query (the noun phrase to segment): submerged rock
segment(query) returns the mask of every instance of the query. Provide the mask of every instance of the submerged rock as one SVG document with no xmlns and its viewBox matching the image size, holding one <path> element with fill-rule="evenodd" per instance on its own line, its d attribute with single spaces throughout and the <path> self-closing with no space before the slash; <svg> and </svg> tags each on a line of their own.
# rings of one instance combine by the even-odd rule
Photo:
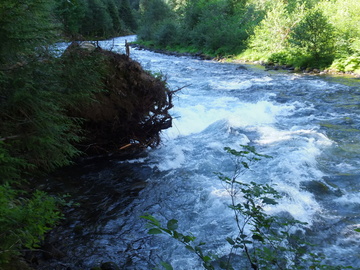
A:
<svg viewBox="0 0 360 270">
<path fill-rule="evenodd" d="M 113 262 L 104 262 L 106 263 L 102 263 L 101 266 L 101 270 L 120 270 L 120 268 Z"/>
</svg>

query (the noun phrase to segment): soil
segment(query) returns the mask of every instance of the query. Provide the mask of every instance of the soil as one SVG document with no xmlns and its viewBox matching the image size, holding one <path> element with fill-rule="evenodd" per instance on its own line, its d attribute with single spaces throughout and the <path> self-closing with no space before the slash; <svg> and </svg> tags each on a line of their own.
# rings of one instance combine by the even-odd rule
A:
<svg viewBox="0 0 360 270">
<path fill-rule="evenodd" d="M 85 120 L 83 126 L 86 138 L 79 146 L 82 151 L 92 155 L 119 151 L 157 146 L 160 141 L 160 134 L 161 130 L 171 127 L 172 123 L 172 118 L 168 111 L 173 107 L 172 100 L 172 96 L 175 91 L 170 91 L 167 86 L 166 81 L 159 77 L 156 77 L 143 69 L 139 63 L 133 60 L 128 56 L 97 48 L 92 51 L 90 50 L 80 49 L 75 45 L 70 45 L 66 53 L 80 53 L 85 57 L 89 54 L 101 54 L 104 58 L 106 69 L 106 74 L 103 80 L 105 91 L 95 94 L 94 101 L 90 103 L 86 102 L 77 105 L 77 110 L 69 110 L 70 116 L 77 117 Z"/>
</svg>

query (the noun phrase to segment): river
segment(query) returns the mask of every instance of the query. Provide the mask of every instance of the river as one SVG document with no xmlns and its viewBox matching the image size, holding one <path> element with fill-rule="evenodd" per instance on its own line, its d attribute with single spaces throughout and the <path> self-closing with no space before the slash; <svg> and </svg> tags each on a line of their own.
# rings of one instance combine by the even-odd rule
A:
<svg viewBox="0 0 360 270">
<path fill-rule="evenodd" d="M 161 220 L 178 219 L 180 231 L 190 232 L 213 248 L 220 255 L 225 254 L 229 248 L 224 239 L 232 234 L 234 220 L 232 211 L 226 206 L 230 201 L 214 172 L 220 172 L 231 175 L 233 164 L 224 147 L 239 149 L 239 144 L 249 144 L 256 147 L 257 152 L 272 156 L 253 165 L 241 180 L 273 185 L 284 196 L 277 205 L 268 210 L 272 213 L 287 212 L 297 219 L 308 223 L 307 228 L 311 242 L 317 245 L 315 249 L 324 253 L 329 258 L 324 262 L 332 265 L 341 264 L 360 268 L 360 233 L 354 231 L 360 224 L 360 79 L 331 76 L 306 75 L 281 71 L 266 71 L 259 66 L 200 60 L 188 57 L 175 57 L 147 51 L 131 49 L 131 57 L 140 62 L 147 71 L 164 74 L 171 89 L 184 88 L 174 97 L 173 127 L 163 132 L 161 145 L 156 149 L 148 149 L 143 155 L 131 160 L 118 160 L 115 156 L 99 159 L 90 159 L 77 166 L 65 169 L 56 178 L 58 191 L 67 192 L 82 203 L 82 207 L 69 212 L 66 226 L 60 228 L 50 237 L 56 246 L 68 255 L 62 259 L 48 261 L 41 269 L 89 269 L 103 262 L 113 261 L 123 269 L 150 270 L 161 261 L 171 262 L 175 270 L 203 269 L 194 255 L 169 237 L 147 235 L 144 221 L 138 217 L 148 212 Z M 125 40 L 132 41 L 136 36 L 127 36 L 100 44 L 123 52 Z"/>
</svg>

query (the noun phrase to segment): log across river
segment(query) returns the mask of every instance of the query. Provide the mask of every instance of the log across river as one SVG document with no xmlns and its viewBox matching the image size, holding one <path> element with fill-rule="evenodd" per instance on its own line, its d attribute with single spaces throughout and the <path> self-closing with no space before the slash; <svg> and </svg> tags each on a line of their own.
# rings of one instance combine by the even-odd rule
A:
<svg viewBox="0 0 360 270">
<path fill-rule="evenodd" d="M 239 149 L 239 144 L 249 144 L 256 147 L 257 152 L 272 156 L 253 165 L 250 171 L 242 176 L 242 181 L 272 184 L 284 196 L 276 206 L 268 209 L 269 213 L 286 212 L 301 221 L 307 222 L 309 241 L 317 245 L 314 250 L 322 252 L 330 259 L 326 262 L 360 267 L 360 233 L 353 230 L 360 227 L 360 83 L 359 79 L 330 76 L 315 76 L 277 71 L 265 71 L 263 67 L 200 60 L 188 57 L 175 57 L 147 51 L 131 49 L 130 56 L 148 71 L 165 74 L 171 89 L 186 87 L 174 96 L 173 127 L 162 132 L 162 144 L 157 149 L 150 149 L 140 157 L 129 160 L 119 160 L 115 157 L 88 160 L 82 164 L 65 170 L 56 176 L 58 180 L 57 191 L 70 193 L 82 205 L 67 213 L 68 219 L 66 226 L 58 228 L 50 237 L 49 241 L 68 256 L 47 261 L 47 265 L 39 265 L 40 270 L 62 265 L 71 269 L 89 269 L 104 262 L 114 262 L 122 269 L 151 269 L 160 261 L 170 261 L 176 270 L 202 269 L 200 262 L 182 246 L 168 237 L 146 235 L 145 221 L 138 218 L 146 212 L 164 220 L 179 219 L 180 230 L 192 233 L 220 254 L 228 252 L 229 247 L 224 239 L 229 236 L 234 228 L 233 212 L 227 206 L 229 199 L 214 172 L 231 173 L 234 167 L 228 154 L 224 152 L 224 147 Z M 125 52 L 125 39 L 130 42 L 136 36 L 129 36 L 105 42 L 101 45 Z"/>
</svg>

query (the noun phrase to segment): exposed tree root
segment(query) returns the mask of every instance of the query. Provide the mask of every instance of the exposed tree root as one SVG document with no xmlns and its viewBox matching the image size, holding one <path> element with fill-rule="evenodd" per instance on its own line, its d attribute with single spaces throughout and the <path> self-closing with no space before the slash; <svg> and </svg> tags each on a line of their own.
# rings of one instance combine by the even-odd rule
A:
<svg viewBox="0 0 360 270">
<path fill-rule="evenodd" d="M 140 64 L 125 55 L 103 50 L 99 48 L 92 52 L 76 49 L 76 46 L 72 45 L 67 53 L 80 53 L 86 55 L 92 53 L 103 54 L 106 67 L 106 75 L 103 79 L 104 91 L 96 94 L 92 103 L 86 102 L 82 104 L 78 104 L 77 108 L 70 110 L 70 114 L 75 117 L 79 117 L 86 120 L 83 127 L 86 132 L 86 139 L 83 143 L 81 150 L 90 153 L 104 153 L 128 150 L 131 148 L 137 148 L 156 147 L 160 142 L 160 132 L 172 126 L 172 118 L 168 111 L 173 107 L 172 100 L 173 94 L 180 89 L 170 92 L 164 79 L 155 77 L 148 72 L 143 70 Z"/>
</svg>

